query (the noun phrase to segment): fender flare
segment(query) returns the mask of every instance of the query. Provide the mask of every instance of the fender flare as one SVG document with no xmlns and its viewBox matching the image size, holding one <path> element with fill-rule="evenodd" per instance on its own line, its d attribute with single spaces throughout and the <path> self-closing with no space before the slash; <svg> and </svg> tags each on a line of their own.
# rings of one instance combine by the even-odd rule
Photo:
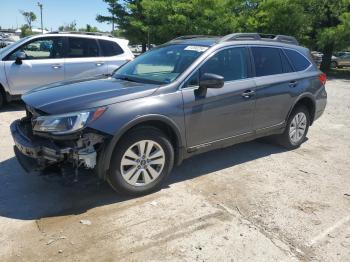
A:
<svg viewBox="0 0 350 262">
<path fill-rule="evenodd" d="M 106 171 L 109 169 L 112 156 L 115 147 L 120 140 L 123 135 L 124 135 L 131 129 L 137 125 L 150 121 L 158 121 L 163 123 L 169 126 L 174 132 L 176 136 L 177 142 L 176 155 L 177 163 L 181 163 L 183 158 L 183 154 L 184 142 L 181 136 L 181 132 L 175 122 L 166 116 L 162 115 L 154 114 L 146 115 L 137 117 L 130 121 L 126 124 L 121 127 L 104 148 L 101 157 L 98 162 L 97 169 L 97 173 L 100 178 L 106 178 Z"/>
<path fill-rule="evenodd" d="M 290 115 L 295 107 L 302 99 L 307 98 L 311 100 L 313 104 L 314 110 L 316 110 L 316 102 L 314 96 L 310 93 L 305 93 L 301 95 L 296 99 L 295 100 L 290 109 L 287 115 L 286 120 L 286 124 L 288 120 L 290 116 Z M 313 123 L 314 119 L 312 119 L 311 120 L 310 126 Z M 312 117 L 314 118 L 314 116 Z"/>
</svg>

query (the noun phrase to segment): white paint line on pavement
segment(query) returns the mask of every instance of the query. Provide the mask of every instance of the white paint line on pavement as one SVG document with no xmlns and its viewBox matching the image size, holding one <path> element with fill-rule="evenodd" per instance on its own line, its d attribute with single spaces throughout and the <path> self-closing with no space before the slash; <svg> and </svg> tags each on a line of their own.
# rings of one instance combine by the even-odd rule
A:
<svg viewBox="0 0 350 262">
<path fill-rule="evenodd" d="M 347 216 L 337 222 L 332 226 L 328 228 L 312 239 L 308 245 L 308 246 L 312 246 L 323 240 L 325 237 L 333 231 L 345 224 L 349 222 L 350 220 L 350 215 L 348 216 Z"/>
</svg>

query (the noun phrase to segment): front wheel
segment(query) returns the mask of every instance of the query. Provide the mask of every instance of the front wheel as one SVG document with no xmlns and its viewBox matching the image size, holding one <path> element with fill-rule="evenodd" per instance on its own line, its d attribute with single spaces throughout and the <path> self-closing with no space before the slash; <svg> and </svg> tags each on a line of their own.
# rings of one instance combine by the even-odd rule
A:
<svg viewBox="0 0 350 262">
<path fill-rule="evenodd" d="M 334 69 L 338 67 L 338 63 L 334 61 L 330 63 L 332 64 L 330 65 L 332 69 Z"/>
<path fill-rule="evenodd" d="M 124 194 L 133 195 L 140 195 L 149 193 L 159 188 L 171 171 L 174 161 L 174 150 L 168 138 L 164 133 L 157 129 L 152 127 L 143 127 L 131 131 L 130 133 L 123 137 L 121 142 L 117 146 L 113 154 L 110 166 L 110 171 L 107 179 L 112 188 L 116 191 Z"/>
<path fill-rule="evenodd" d="M 278 136 L 277 139 L 280 144 L 287 148 L 292 149 L 299 147 L 304 141 L 308 131 L 310 123 L 310 115 L 308 109 L 304 106 L 299 106 L 294 109 L 289 117 L 284 133 Z"/>
</svg>

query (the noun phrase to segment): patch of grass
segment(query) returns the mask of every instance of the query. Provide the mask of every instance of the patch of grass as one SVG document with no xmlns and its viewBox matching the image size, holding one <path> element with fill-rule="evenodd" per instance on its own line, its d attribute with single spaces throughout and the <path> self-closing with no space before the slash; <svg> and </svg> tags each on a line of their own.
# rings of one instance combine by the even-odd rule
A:
<svg viewBox="0 0 350 262">
<path fill-rule="evenodd" d="M 330 71 L 326 72 L 327 77 L 342 79 L 349 79 L 350 81 L 350 67 L 347 67 L 343 68 L 331 69 Z"/>
</svg>

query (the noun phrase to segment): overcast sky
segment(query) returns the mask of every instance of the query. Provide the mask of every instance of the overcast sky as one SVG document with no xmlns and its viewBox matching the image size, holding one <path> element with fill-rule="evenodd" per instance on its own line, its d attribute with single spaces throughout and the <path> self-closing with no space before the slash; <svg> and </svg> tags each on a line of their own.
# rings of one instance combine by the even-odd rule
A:
<svg viewBox="0 0 350 262">
<path fill-rule="evenodd" d="M 78 28 L 84 27 L 88 24 L 96 26 L 103 31 L 111 31 L 111 25 L 104 23 L 98 23 L 96 20 L 96 14 L 107 14 L 107 5 L 101 0 L 39 0 L 43 5 L 43 14 L 44 28 L 48 28 L 50 30 L 57 30 L 59 26 L 70 23 L 75 20 Z M 37 15 L 37 19 L 32 26 L 35 28 L 40 27 L 40 8 L 37 6 L 38 0 L 0 0 L 0 25 L 3 29 L 20 27 L 22 25 L 26 23 L 19 11 L 21 10 L 28 11 L 32 11 Z"/>
</svg>

